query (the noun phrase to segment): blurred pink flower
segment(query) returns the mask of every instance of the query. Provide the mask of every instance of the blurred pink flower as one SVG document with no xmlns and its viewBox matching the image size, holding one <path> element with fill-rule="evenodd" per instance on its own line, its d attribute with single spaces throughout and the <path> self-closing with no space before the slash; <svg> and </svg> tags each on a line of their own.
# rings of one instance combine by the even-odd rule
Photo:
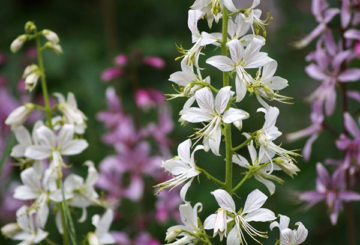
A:
<svg viewBox="0 0 360 245">
<path fill-rule="evenodd" d="M 128 56 L 124 54 L 119 54 L 121 55 L 117 55 L 114 59 L 114 63 L 117 65 L 121 66 L 125 66 L 128 62 Z"/>
<path fill-rule="evenodd" d="M 136 92 L 136 100 L 137 106 L 144 110 L 148 110 L 150 108 L 157 107 L 157 106 L 162 104 L 165 102 L 165 98 L 161 92 L 157 90 L 153 89 L 138 89 Z"/>
<path fill-rule="evenodd" d="M 147 56 L 149 57 L 144 57 L 143 61 L 144 63 L 145 64 L 152 67 L 159 69 L 161 69 L 165 67 L 165 62 L 162 58 L 153 56 Z"/>
<path fill-rule="evenodd" d="M 109 68 L 108 68 L 102 73 L 101 78 L 103 82 L 108 82 L 114 79 L 123 75 L 123 70 L 121 68 L 117 67 L 111 67 Z"/>
</svg>

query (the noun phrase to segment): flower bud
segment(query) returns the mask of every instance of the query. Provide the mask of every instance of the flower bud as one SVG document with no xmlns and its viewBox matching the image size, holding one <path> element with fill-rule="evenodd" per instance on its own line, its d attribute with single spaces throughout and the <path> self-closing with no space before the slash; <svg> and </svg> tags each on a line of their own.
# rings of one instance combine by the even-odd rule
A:
<svg viewBox="0 0 360 245">
<path fill-rule="evenodd" d="M 225 209 L 221 208 L 217 211 L 216 218 L 214 228 L 214 235 L 215 237 L 218 232 L 220 236 L 220 241 L 222 241 L 224 234 L 226 237 L 227 225 L 227 214 Z"/>
<path fill-rule="evenodd" d="M 116 56 L 114 60 L 115 64 L 118 65 L 123 66 L 127 64 L 128 63 L 128 59 L 127 55 L 123 54 L 119 54 L 121 55 Z"/>
<path fill-rule="evenodd" d="M 101 244 L 98 238 L 94 233 L 90 232 L 88 235 L 88 239 L 89 245 L 101 245 Z"/>
<path fill-rule="evenodd" d="M 14 53 L 15 53 L 21 49 L 27 39 L 27 35 L 24 34 L 19 36 L 11 43 L 10 50 Z"/>
<path fill-rule="evenodd" d="M 39 73 L 35 73 L 37 72 L 33 73 L 32 73 L 26 77 L 25 82 L 25 89 L 30 92 L 36 87 L 38 81 L 40 76 Z"/>
<path fill-rule="evenodd" d="M 165 240 L 168 242 L 170 242 L 176 239 L 176 237 L 183 231 L 180 229 L 168 229 L 168 232 L 167 230 Z"/>
<path fill-rule="evenodd" d="M 55 44 L 59 43 L 60 40 L 59 39 L 58 35 L 54 32 L 50 30 L 46 29 L 45 28 L 42 32 L 42 33 L 45 37 L 46 39 Z"/>
<path fill-rule="evenodd" d="M 35 107 L 34 105 L 30 103 L 27 103 L 17 108 L 13 111 L 10 114 L 7 118 L 5 122 L 6 125 L 10 125 L 13 128 L 15 128 L 23 124 L 26 120 L 29 115 L 33 111 Z"/>
<path fill-rule="evenodd" d="M 25 33 L 30 33 L 35 32 L 37 28 L 36 29 L 36 25 L 31 21 L 27 21 L 29 22 L 26 22 L 24 29 L 25 29 Z"/>
<path fill-rule="evenodd" d="M 56 54 L 58 55 L 63 53 L 63 51 L 60 45 L 56 43 L 50 42 L 50 41 L 46 43 L 45 46 L 47 48 L 48 48 Z"/>
<path fill-rule="evenodd" d="M 280 157 L 273 159 L 273 162 L 277 165 L 287 174 L 291 177 L 293 178 L 293 176 L 297 174 L 300 170 L 293 162 L 288 159 L 287 159 L 283 157 Z"/>
<path fill-rule="evenodd" d="M 165 64 L 164 60 L 162 58 L 158 57 L 145 57 L 143 61 L 144 63 L 145 64 L 152 67 L 159 69 L 160 69 L 164 68 Z"/>
<path fill-rule="evenodd" d="M 6 225 L 1 228 L 1 233 L 6 237 L 11 237 L 19 231 L 20 229 L 17 223 L 11 223 Z"/>
<path fill-rule="evenodd" d="M 34 64 L 30 65 L 28 65 L 25 69 L 23 74 L 23 78 L 25 78 L 31 74 L 32 73 L 38 70 L 38 66 Z"/>
</svg>

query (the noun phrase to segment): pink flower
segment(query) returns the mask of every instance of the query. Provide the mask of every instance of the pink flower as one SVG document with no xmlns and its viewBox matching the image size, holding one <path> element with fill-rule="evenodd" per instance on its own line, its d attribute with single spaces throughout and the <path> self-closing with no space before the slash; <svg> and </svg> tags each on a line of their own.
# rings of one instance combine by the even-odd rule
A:
<svg viewBox="0 0 360 245">
<path fill-rule="evenodd" d="M 138 89 L 136 92 L 136 100 L 137 106 L 144 110 L 148 110 L 150 108 L 155 107 L 164 103 L 165 101 L 165 99 L 162 93 L 157 90 L 153 89 Z"/>
<path fill-rule="evenodd" d="M 128 62 L 128 56 L 124 54 L 121 54 L 117 56 L 114 59 L 114 63 L 117 65 L 121 66 L 125 66 Z"/>
<path fill-rule="evenodd" d="M 358 193 L 351 191 L 347 191 L 345 187 L 345 179 L 344 181 L 345 174 L 343 169 L 338 168 L 331 177 L 322 164 L 318 163 L 316 167 L 318 176 L 316 183 L 316 191 L 311 191 L 305 192 L 300 195 L 300 199 L 304 201 L 308 202 L 309 206 L 312 206 L 319 202 L 324 200 L 329 208 L 331 222 L 334 226 L 337 222 L 338 214 L 343 208 L 342 202 L 356 201 L 360 201 L 360 196 Z"/>
<path fill-rule="evenodd" d="M 108 68 L 102 73 L 101 78 L 103 81 L 104 82 L 108 82 L 114 79 L 123 75 L 123 70 L 121 68 L 117 67 L 112 67 Z"/>
<path fill-rule="evenodd" d="M 354 52 L 355 56 L 360 57 L 360 41 L 357 41 L 354 46 Z"/>
<path fill-rule="evenodd" d="M 162 58 L 153 56 L 148 56 L 143 59 L 144 64 L 145 64 L 152 67 L 159 69 L 160 69 L 164 68 L 165 64 L 165 62 Z"/>
</svg>

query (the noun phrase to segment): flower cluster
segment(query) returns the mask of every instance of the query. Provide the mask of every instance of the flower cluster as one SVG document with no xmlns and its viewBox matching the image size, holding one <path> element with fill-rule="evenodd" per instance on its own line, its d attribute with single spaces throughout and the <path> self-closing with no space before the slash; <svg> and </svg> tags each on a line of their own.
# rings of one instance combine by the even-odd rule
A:
<svg viewBox="0 0 360 245">
<path fill-rule="evenodd" d="M 122 199 L 128 199 L 136 205 L 144 205 L 150 193 L 146 188 L 161 181 L 167 180 L 168 176 L 161 171 L 161 162 L 169 157 L 170 153 L 169 147 L 171 142 L 169 135 L 174 127 L 170 111 L 161 92 L 152 88 L 137 88 L 140 81 L 134 81 L 138 76 L 134 74 L 136 67 L 134 67 L 137 56 L 133 57 L 122 54 L 115 57 L 115 65 L 120 69 L 133 71 L 133 75 L 128 76 L 127 72 L 122 72 L 121 78 L 130 80 L 134 86 L 134 106 L 131 114 L 126 113 L 126 105 L 123 105 L 118 95 L 120 91 L 116 89 L 118 84 L 106 89 L 107 110 L 99 113 L 98 118 L 105 126 L 107 130 L 103 137 L 103 141 L 114 148 L 114 154 L 106 157 L 100 164 L 100 174 L 96 185 L 106 191 L 105 199 L 111 204 L 114 211 L 123 219 L 129 220 L 125 227 L 126 232 L 114 233 L 116 241 L 121 244 L 131 244 L 132 236 L 135 244 L 161 244 L 151 237 L 146 228 L 155 221 L 165 223 L 171 218 L 179 219 L 177 208 L 180 203 L 179 195 L 175 192 L 160 194 L 155 203 L 155 210 L 145 210 L 136 215 L 131 217 L 122 211 Z M 160 63 L 161 59 L 157 57 L 143 59 L 148 64 L 152 62 Z M 157 121 L 150 121 L 146 118 L 154 112 L 157 116 Z M 103 76 L 109 72 L 110 67 L 104 71 Z M 153 67 L 160 68 L 158 65 Z"/>
<path fill-rule="evenodd" d="M 19 240 L 23 244 L 38 244 L 45 240 L 52 244 L 52 237 L 47 230 L 49 225 L 48 219 L 50 214 L 55 214 L 56 223 L 59 233 L 63 235 L 65 244 L 76 243 L 75 229 L 73 223 L 70 208 L 77 208 L 82 210 L 82 215 L 78 218 L 78 222 L 84 222 L 87 217 L 87 208 L 91 206 L 98 206 L 106 208 L 105 204 L 100 198 L 99 194 L 95 191 L 94 186 L 98 178 L 98 173 L 92 162 L 88 161 L 83 164 L 88 168 L 87 178 L 72 173 L 65 175 L 65 168 L 71 168 L 67 162 L 69 156 L 77 155 L 82 152 L 88 147 L 88 143 L 83 137 L 86 127 L 86 117 L 78 108 L 74 95 L 70 92 L 66 99 L 60 94 L 54 94 L 58 99 L 57 103 L 51 107 L 45 77 L 45 71 L 42 56 L 43 51 L 50 50 L 57 54 L 62 52 L 59 39 L 56 33 L 46 29 L 39 32 L 33 22 L 27 22 L 25 26 L 25 32 L 13 41 L 11 45 L 11 51 L 16 52 L 28 41 L 34 40 L 37 46 L 38 62 L 25 67 L 24 77 L 27 90 L 32 91 L 40 80 L 44 101 L 44 105 L 28 102 L 15 108 L 5 120 L 5 124 L 10 125 L 16 137 L 17 143 L 11 150 L 11 155 L 22 170 L 20 175 L 22 184 L 14 189 L 14 198 L 26 202 L 16 212 L 17 222 L 5 225 L 1 230 L 3 235 L 14 240 Z M 114 242 L 114 238 L 108 233 L 113 217 L 113 213 L 109 208 L 102 217 L 98 215 L 93 216 L 92 222 L 96 229 L 85 237 L 85 241 L 92 245 L 99 244 L 110 244 Z M 35 111 L 39 111 L 46 115 L 46 120 L 36 120 L 31 132 L 24 126 L 31 114 Z M 42 37 L 47 41 L 42 45 Z"/>
<path fill-rule="evenodd" d="M 320 85 L 308 96 L 308 101 L 312 103 L 311 121 L 312 125 L 300 131 L 288 135 L 288 140 L 294 140 L 308 136 L 303 152 L 306 161 L 310 159 L 312 146 L 319 136 L 328 132 L 334 137 L 334 143 L 339 151 L 343 152 L 344 158 L 338 161 L 328 159 L 324 162 L 336 167 L 331 178 L 322 164 L 317 163 L 317 172 L 316 191 L 306 192 L 299 197 L 312 205 L 322 200 L 326 201 L 331 222 L 334 226 L 337 222 L 338 214 L 343 208 L 342 202 L 360 201 L 360 194 L 353 192 L 359 171 L 360 161 L 360 134 L 359 127 L 354 119 L 352 109 L 349 105 L 349 100 L 353 99 L 356 104 L 360 103 L 360 93 L 354 90 L 349 90 L 352 85 L 360 80 L 360 69 L 353 67 L 353 61 L 358 58 L 356 51 L 360 37 L 360 31 L 356 30 L 360 22 L 359 2 L 352 0 L 342 0 L 340 8 L 333 8 L 324 0 L 312 0 L 312 11 L 319 25 L 308 36 L 296 43 L 296 47 L 304 47 L 317 37 L 316 49 L 305 58 L 310 63 L 305 70 L 308 75 L 315 80 L 320 81 Z M 337 119 L 343 122 L 343 132 L 338 131 L 330 125 L 329 120 L 338 107 L 342 108 L 342 118 Z M 334 20 L 340 14 L 339 23 Z"/>
<path fill-rule="evenodd" d="M 272 18 L 261 19 L 260 0 L 254 0 L 251 6 L 245 9 L 237 9 L 232 0 L 196 0 L 188 13 L 188 26 L 192 35 L 193 47 L 187 50 L 182 47 L 178 47 L 181 54 L 181 70 L 172 74 L 169 80 L 174 83 L 176 94 L 171 94 L 170 98 L 186 97 L 187 100 L 179 114 L 182 124 L 201 123 L 201 128 L 196 128 L 190 138 L 179 144 L 177 156 L 163 162 L 163 168 L 174 177 L 156 186 L 159 192 L 167 188 L 172 188 L 182 185 L 180 195 L 183 202 L 179 209 L 183 225 L 174 226 L 168 229 L 166 236 L 167 244 L 213 244 L 211 240 L 218 235 L 221 242 L 225 236 L 227 245 L 247 244 L 248 237 L 260 243 L 260 238 L 268 238 L 267 233 L 254 228 L 252 222 L 268 222 L 276 220 L 275 212 L 262 207 L 267 199 L 266 195 L 257 188 L 248 194 L 243 208 L 237 209 L 233 198 L 245 182 L 253 177 L 266 186 L 270 194 L 275 192 L 275 182 L 282 183 L 282 179 L 275 175 L 275 171 L 282 171 L 292 177 L 299 171 L 294 158 L 299 154 L 283 148 L 276 141 L 282 134 L 276 126 L 276 122 L 279 115 L 279 109 L 268 103 L 275 101 L 285 103 L 292 99 L 278 93 L 288 85 L 287 80 L 275 75 L 278 63 L 260 50 L 266 44 L 266 27 Z M 220 208 L 202 223 L 198 215 L 204 205 L 197 203 L 192 206 L 186 195 L 195 178 L 202 175 L 217 184 L 220 188 L 212 192 Z M 225 156 L 225 181 L 220 180 L 198 165 L 195 157 L 200 152 L 211 152 L 216 156 Z M 263 113 L 265 119 L 262 127 L 251 132 L 242 130 L 244 124 L 248 121 L 252 113 L 239 108 L 246 95 L 254 95 L 259 104 L 258 112 Z M 280 244 L 300 244 L 307 238 L 307 230 L 300 222 L 298 230 L 291 230 L 281 219 L 279 224 L 274 222 L 271 227 L 280 226 Z M 208 46 L 221 47 L 221 54 L 206 59 L 206 63 L 223 72 L 223 84 L 217 84 L 208 76 L 204 76 L 206 69 L 202 66 L 200 57 Z M 206 19 L 210 31 L 214 23 L 222 22 L 222 33 L 199 32 L 198 23 L 204 17 Z M 235 163 L 244 169 L 242 181 L 233 185 L 233 167 Z M 232 138 L 232 126 L 242 133 L 244 140 L 242 144 L 233 147 Z M 251 162 L 238 152 L 247 146 Z M 206 230 L 213 230 L 213 238 L 208 235 Z M 223 140 L 225 144 L 224 151 L 221 145 Z"/>
</svg>

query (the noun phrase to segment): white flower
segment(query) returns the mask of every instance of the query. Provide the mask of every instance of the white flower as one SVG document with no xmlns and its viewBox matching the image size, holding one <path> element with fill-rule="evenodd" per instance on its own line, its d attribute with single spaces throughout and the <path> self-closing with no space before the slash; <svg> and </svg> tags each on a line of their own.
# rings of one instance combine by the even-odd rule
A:
<svg viewBox="0 0 360 245">
<path fill-rule="evenodd" d="M 33 144 L 31 136 L 28 130 L 23 126 L 20 126 L 14 130 L 14 133 L 17 140 L 18 144 L 13 147 L 10 155 L 15 158 L 24 157 L 25 152 L 26 148 L 32 145 Z"/>
<path fill-rule="evenodd" d="M 299 227 L 297 229 L 292 230 L 288 228 L 290 220 L 287 216 L 283 215 L 279 215 L 280 217 L 280 222 L 279 224 L 276 220 L 270 224 L 270 227 L 271 231 L 274 227 L 278 227 L 280 231 L 280 245 L 297 245 L 303 243 L 306 239 L 308 234 L 308 230 L 305 227 L 300 221 L 295 224 Z"/>
<path fill-rule="evenodd" d="M 272 19 L 268 17 L 266 20 L 261 20 L 260 18 L 262 14 L 262 11 L 259 9 L 254 9 L 260 4 L 260 0 L 254 0 L 251 7 L 245 10 L 245 12 L 241 14 L 243 17 L 246 23 L 250 24 L 250 25 L 252 29 L 253 33 L 258 33 L 260 29 L 262 29 L 264 33 L 264 35 L 266 35 L 266 31 L 265 27 L 271 20 Z M 256 29 L 254 31 L 254 27 L 255 25 Z"/>
<path fill-rule="evenodd" d="M 197 237 L 190 235 L 193 234 L 195 235 L 201 232 L 200 231 L 198 221 L 198 212 L 200 212 L 202 208 L 202 203 L 197 203 L 193 208 L 190 203 L 186 203 L 179 206 L 180 215 L 183 225 L 178 225 L 171 227 L 167 230 L 165 241 L 173 243 L 168 243 L 165 245 L 178 245 L 195 244 L 198 239 Z M 171 242 L 176 239 L 178 239 L 174 242 Z"/>
<path fill-rule="evenodd" d="M 182 71 L 179 71 L 174 73 L 170 75 L 169 81 L 171 81 L 182 87 L 184 87 L 182 91 L 178 91 L 180 93 L 172 97 L 180 97 L 184 96 L 186 97 L 193 96 L 196 91 L 201 87 L 198 85 L 191 84 L 195 82 L 210 84 L 210 78 L 209 76 L 204 79 L 202 79 L 201 74 L 200 72 L 198 75 L 194 73 L 193 67 L 189 65 L 187 65 L 185 60 L 182 60 L 181 65 Z"/>
<path fill-rule="evenodd" d="M 19 126 L 23 124 L 26 120 L 29 115 L 31 114 L 35 107 L 34 105 L 30 103 L 27 103 L 17 108 L 10 113 L 5 122 L 5 124 L 9 125 L 14 129 Z"/>
<path fill-rule="evenodd" d="M 74 126 L 69 124 L 64 124 L 61 129 L 57 135 L 51 130 L 47 126 L 42 126 L 36 129 L 35 133 L 38 140 L 38 144 L 34 145 L 28 147 L 25 152 L 25 156 L 31 159 L 38 160 L 42 160 L 50 158 L 52 156 L 55 167 L 57 167 L 62 163 L 57 161 L 61 159 L 61 155 L 67 156 L 72 155 L 78 154 L 87 148 L 88 144 L 85 140 L 81 139 L 73 139 L 74 135 Z"/>
<path fill-rule="evenodd" d="M 233 108 L 226 109 L 229 103 L 232 93 L 230 86 L 228 86 L 221 89 L 217 94 L 215 99 L 210 89 L 206 87 L 201 89 L 196 92 L 195 97 L 199 107 L 191 107 L 183 109 L 180 113 L 181 115 L 181 119 L 185 121 L 194 123 L 205 122 L 210 122 L 203 128 L 195 133 L 197 138 L 203 138 L 203 143 L 206 151 L 210 148 L 215 155 L 220 155 L 219 150 L 221 138 L 221 123 L 232 123 L 246 119 L 250 116 L 248 113 L 242 110 Z"/>
<path fill-rule="evenodd" d="M 235 82 L 236 90 L 236 101 L 239 102 L 245 97 L 247 89 L 247 85 L 252 82 L 253 79 L 250 74 L 245 71 L 245 69 L 258 68 L 272 61 L 265 52 L 260 52 L 261 47 L 265 44 L 265 39 L 259 36 L 253 35 L 248 35 L 239 40 L 233 40 L 228 42 L 227 45 L 229 48 L 231 59 L 229 57 L 220 55 L 209 58 L 206 62 L 222 71 L 227 72 L 236 70 L 236 78 Z"/>
<path fill-rule="evenodd" d="M 88 235 L 88 240 L 90 245 L 96 245 L 111 244 L 115 243 L 115 239 L 113 237 L 109 232 L 110 227 L 113 219 L 113 212 L 111 209 L 107 209 L 103 216 L 101 217 L 98 215 L 94 215 L 92 218 L 92 223 L 96 228 L 95 232 Z"/>
<path fill-rule="evenodd" d="M 198 29 L 197 24 L 199 20 L 203 15 L 202 11 L 196 10 L 189 10 L 188 19 L 188 26 L 192 34 L 192 42 L 194 43 L 193 47 L 189 50 L 183 50 L 181 47 L 179 50 L 183 55 L 183 61 L 185 61 L 187 65 L 193 65 L 199 70 L 198 60 L 202 49 L 206 46 L 212 44 L 217 45 L 218 40 L 221 40 L 221 33 L 211 33 L 204 32 L 200 33 Z"/>
<path fill-rule="evenodd" d="M 43 178 L 43 162 L 35 162 L 33 166 L 22 171 L 21 174 L 21 179 L 23 184 L 17 187 L 14 192 L 14 198 L 20 200 L 36 200 L 32 205 L 32 207 L 38 210 L 37 217 L 41 219 L 46 219 L 38 222 L 45 224 L 48 216 L 49 210 L 48 203 L 47 205 L 48 197 L 49 193 L 56 188 L 55 183 L 55 178 L 50 181 L 48 176 Z"/>
<path fill-rule="evenodd" d="M 65 100 L 64 96 L 61 94 L 57 93 L 53 94 L 58 98 L 58 110 L 64 115 L 65 119 L 68 124 L 73 124 L 75 127 L 75 132 L 78 134 L 83 134 L 86 128 L 86 126 L 85 122 L 87 119 L 85 115 L 78 109 L 77 104 L 75 97 L 73 93 L 68 93 L 67 100 Z"/>
<path fill-rule="evenodd" d="M 86 217 L 86 208 L 93 204 L 97 204 L 99 196 L 96 192 L 94 186 L 98 178 L 98 173 L 92 161 L 88 161 L 84 163 L 88 168 L 88 174 L 86 180 L 79 176 L 74 174 L 70 174 L 64 181 L 64 191 L 69 199 L 69 205 L 83 209 L 83 213 L 81 219 L 80 217 L 80 222 L 85 221 Z M 63 193 L 59 193 L 60 196 Z"/>
<path fill-rule="evenodd" d="M 257 130 L 257 134 L 255 139 L 257 144 L 260 147 L 259 152 L 259 158 L 263 159 L 265 157 L 267 161 L 271 161 L 271 165 L 273 163 L 272 159 L 275 153 L 280 156 L 292 163 L 293 161 L 292 156 L 296 156 L 299 155 L 291 151 L 286 150 L 275 144 L 272 142 L 277 138 L 282 135 L 282 134 L 275 125 L 277 118 L 279 114 L 279 109 L 275 107 L 269 107 L 267 110 L 263 108 L 260 108 L 256 111 L 265 113 L 265 122 L 261 130 Z"/>
<path fill-rule="evenodd" d="M 228 222 L 226 210 L 220 207 L 216 213 L 217 214 L 213 214 L 209 216 L 208 216 L 204 222 L 204 229 L 213 229 L 214 231 L 213 237 L 215 237 L 218 233 L 220 236 L 220 241 L 222 241 L 224 236 L 226 237 L 227 233 L 227 224 Z"/>
<path fill-rule="evenodd" d="M 22 47 L 26 41 L 27 40 L 27 36 L 23 34 L 24 35 L 21 35 L 14 40 L 11 44 L 10 49 L 13 53 L 15 53 L 22 48 Z"/>
<path fill-rule="evenodd" d="M 264 165 L 264 164 L 270 162 L 263 154 L 260 159 L 254 145 L 252 140 L 248 146 L 248 150 L 250 155 L 251 161 L 251 165 L 247 159 L 242 156 L 238 154 L 234 154 L 232 158 L 233 162 L 241 167 L 248 169 L 252 174 L 256 180 L 264 184 L 267 188 L 271 195 L 275 192 L 275 184 L 271 180 L 278 181 L 276 182 L 282 183 L 283 181 L 279 178 L 270 174 L 274 170 L 282 170 L 278 166 L 274 166 L 270 164 Z M 249 135 L 246 136 L 249 137 Z"/>
<path fill-rule="evenodd" d="M 37 221 L 42 219 L 35 218 L 39 214 L 35 214 L 33 210 L 29 209 L 25 206 L 23 206 L 16 212 L 17 220 L 18 230 L 15 230 L 12 224 L 12 232 L 4 235 L 9 235 L 10 238 L 14 240 L 21 240 L 21 245 L 28 245 L 37 244 L 44 240 L 49 234 L 43 230 L 44 224 Z M 8 228 L 10 227 L 5 227 Z"/>
<path fill-rule="evenodd" d="M 218 22 L 222 15 L 222 10 L 224 6 L 230 11 L 234 12 L 238 10 L 237 9 L 234 4 L 232 0 L 196 0 L 192 6 L 190 7 L 195 10 L 200 10 L 206 17 L 208 21 L 208 24 L 211 29 L 214 18 L 216 22 Z"/>
<path fill-rule="evenodd" d="M 288 81 L 285 79 L 278 76 L 274 76 L 278 65 L 276 61 L 274 60 L 264 65 L 264 67 L 259 69 L 257 76 L 252 82 L 251 87 L 254 91 L 258 100 L 265 108 L 269 107 L 265 101 L 263 101 L 261 97 L 265 98 L 269 100 L 276 100 L 280 102 L 285 102 L 291 98 L 284 96 L 280 95 L 275 91 L 281 90 L 288 86 Z"/>
<path fill-rule="evenodd" d="M 194 177 L 199 175 L 200 173 L 196 168 L 195 162 L 194 155 L 196 151 L 204 149 L 202 145 L 197 146 L 191 154 L 190 150 L 192 143 L 190 139 L 189 139 L 179 144 L 178 149 L 178 156 L 163 162 L 162 167 L 167 171 L 171 173 L 174 177 L 174 178 L 159 184 L 155 187 L 159 187 L 158 193 L 164 189 L 169 187 L 174 188 L 179 185 L 185 182 L 187 183 L 182 187 L 180 193 L 181 198 L 185 201 L 186 193 L 191 184 Z"/>
<path fill-rule="evenodd" d="M 54 32 L 50 30 L 46 29 L 45 28 L 42 32 L 42 33 L 45 37 L 46 39 L 55 44 L 59 43 L 60 40 L 59 39 L 58 35 Z"/>
<path fill-rule="evenodd" d="M 250 29 L 250 25 L 246 22 L 245 23 L 243 15 L 235 15 L 237 16 L 233 18 L 229 18 L 228 27 L 228 34 L 231 40 L 235 40 L 240 38 L 244 36 L 249 30 Z"/>
<path fill-rule="evenodd" d="M 231 196 L 225 191 L 221 189 L 219 189 L 212 192 L 217 202 L 220 207 L 228 212 L 228 222 L 235 221 L 234 225 L 228 234 L 227 241 L 227 245 L 234 245 L 247 244 L 245 238 L 244 231 L 253 239 L 257 242 L 255 236 L 266 237 L 265 232 L 261 232 L 257 230 L 248 223 L 254 221 L 257 222 L 265 222 L 274 220 L 276 218 L 274 214 L 271 210 L 265 208 L 261 208 L 267 199 L 267 196 L 257 189 L 251 192 L 248 196 L 245 202 L 244 208 L 237 213 L 235 203 Z M 216 223 L 216 219 L 214 215 L 212 215 L 207 218 L 206 226 L 207 224 L 207 229 L 215 228 Z"/>
</svg>

